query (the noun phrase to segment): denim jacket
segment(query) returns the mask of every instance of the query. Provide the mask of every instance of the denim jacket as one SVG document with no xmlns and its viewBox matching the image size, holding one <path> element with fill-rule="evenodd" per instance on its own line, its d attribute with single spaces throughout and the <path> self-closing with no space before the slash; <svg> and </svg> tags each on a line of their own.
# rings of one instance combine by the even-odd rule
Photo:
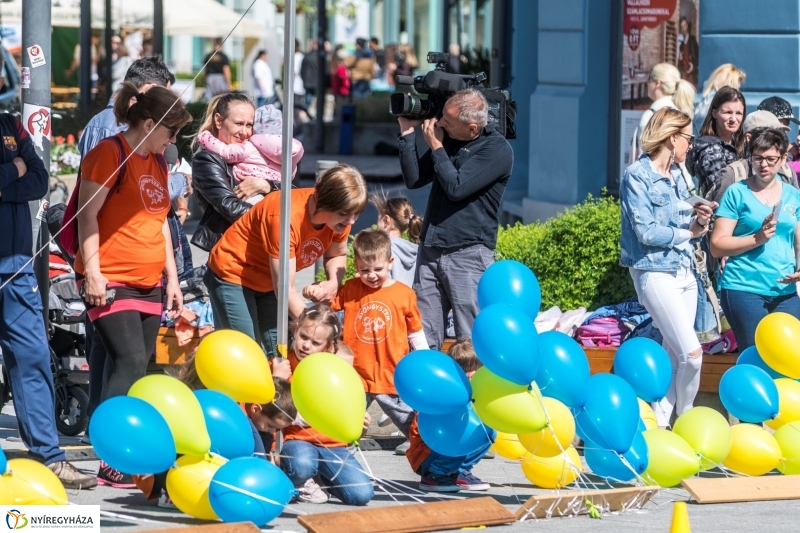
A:
<svg viewBox="0 0 800 533">
<path fill-rule="evenodd" d="M 690 196 L 677 164 L 671 167 L 672 182 L 655 170 L 649 157 L 644 153 L 638 160 L 626 169 L 620 185 L 621 211 L 621 266 L 654 271 L 676 271 L 681 265 L 690 266 L 692 262 L 691 234 L 688 228 L 691 223 L 692 206 L 682 200 Z"/>
</svg>

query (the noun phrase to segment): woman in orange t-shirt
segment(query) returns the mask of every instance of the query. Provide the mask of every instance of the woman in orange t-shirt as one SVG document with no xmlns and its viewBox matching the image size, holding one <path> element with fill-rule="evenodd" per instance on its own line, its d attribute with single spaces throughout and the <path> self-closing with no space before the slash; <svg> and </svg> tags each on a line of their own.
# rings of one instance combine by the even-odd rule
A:
<svg viewBox="0 0 800 533">
<path fill-rule="evenodd" d="M 130 126 L 126 132 L 100 142 L 82 161 L 78 209 L 78 234 L 80 246 L 75 261 L 79 289 L 87 305 L 87 312 L 107 351 L 113 367 L 108 383 L 102 394 L 103 399 L 126 394 L 135 381 L 144 376 L 147 364 L 154 349 L 162 312 L 162 273 L 166 278 L 167 307 L 171 316 L 178 316 L 182 308 L 182 299 L 166 217 L 170 207 L 167 170 L 160 157 L 167 145 L 174 141 L 179 130 L 192 120 L 179 98 L 167 88 L 155 87 L 142 94 L 132 83 L 125 83 L 116 97 L 114 112 L 118 122 Z M 127 159 L 122 178 L 118 181 L 118 165 L 121 155 Z M 120 154 L 118 146 L 123 146 L 124 154 Z"/>
<path fill-rule="evenodd" d="M 277 301 L 275 289 L 279 284 L 280 207 L 282 191 L 274 191 L 254 206 L 228 229 L 211 252 L 204 281 L 209 291 L 216 329 L 233 329 L 246 334 L 261 344 L 269 359 L 277 355 Z M 335 298 L 344 276 L 346 267 L 347 240 L 351 226 L 366 206 L 368 199 L 367 187 L 363 177 L 355 167 L 343 164 L 333 167 L 321 175 L 313 189 L 291 189 L 292 205 L 290 220 L 290 260 L 288 276 L 290 317 L 297 318 L 305 307 L 304 299 L 295 290 L 295 273 L 313 265 L 320 256 L 324 261 L 327 280 L 307 286 L 302 295 L 316 302 L 329 303 Z"/>
</svg>

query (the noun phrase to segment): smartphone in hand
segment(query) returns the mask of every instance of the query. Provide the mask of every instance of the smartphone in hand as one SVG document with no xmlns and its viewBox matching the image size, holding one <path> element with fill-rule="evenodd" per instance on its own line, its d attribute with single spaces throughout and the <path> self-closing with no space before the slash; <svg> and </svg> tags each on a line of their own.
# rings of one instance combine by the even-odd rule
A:
<svg viewBox="0 0 800 533">
<path fill-rule="evenodd" d="M 782 206 L 782 201 L 779 200 L 773 207 L 772 212 L 772 220 L 777 223 L 779 220 L 780 213 Z"/>
<path fill-rule="evenodd" d="M 705 198 L 695 195 L 693 195 L 683 200 L 691 206 L 695 206 L 699 204 L 711 207 L 713 205 L 711 201 L 705 199 Z"/>
</svg>

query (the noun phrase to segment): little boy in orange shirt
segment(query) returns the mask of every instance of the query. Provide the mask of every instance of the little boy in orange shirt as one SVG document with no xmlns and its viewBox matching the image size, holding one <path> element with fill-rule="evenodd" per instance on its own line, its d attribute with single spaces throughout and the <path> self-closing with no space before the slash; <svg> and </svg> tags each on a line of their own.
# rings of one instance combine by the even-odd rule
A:
<svg viewBox="0 0 800 533">
<path fill-rule="evenodd" d="M 357 276 L 344 284 L 332 305 L 332 309 L 344 311 L 343 340 L 354 352 L 354 367 L 362 379 L 367 396 L 367 406 L 375 400 L 404 436 L 408 437 L 409 429 L 415 412 L 400 399 L 395 388 L 393 378 L 395 369 L 400 359 L 409 352 L 409 344 L 413 350 L 429 348 L 423 329 L 415 292 L 405 284 L 397 282 L 390 277 L 393 262 L 390 237 L 385 232 L 378 230 L 364 230 L 357 235 L 353 243 Z"/>
<path fill-rule="evenodd" d="M 415 415 L 410 431 L 409 439 L 410 443 L 406 456 L 414 472 L 421 476 L 419 489 L 428 492 L 457 492 L 461 490 L 484 491 L 489 489 L 490 485 L 476 477 L 471 471 L 472 467 L 479 462 L 489 449 L 492 443 L 488 442 L 480 449 L 467 456 L 455 457 L 445 456 L 431 450 L 423 441 L 419 432 L 417 420 Z M 462 339 L 453 344 L 448 351 L 448 355 L 459 364 L 470 379 L 482 365 L 473 348 L 471 340 L 467 339 Z"/>
</svg>

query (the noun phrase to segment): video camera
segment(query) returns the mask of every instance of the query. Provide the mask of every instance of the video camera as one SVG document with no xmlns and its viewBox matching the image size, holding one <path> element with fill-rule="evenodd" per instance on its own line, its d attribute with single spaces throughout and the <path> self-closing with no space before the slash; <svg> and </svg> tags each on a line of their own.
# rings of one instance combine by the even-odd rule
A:
<svg viewBox="0 0 800 533">
<path fill-rule="evenodd" d="M 454 74 L 446 72 L 450 54 L 438 52 L 429 52 L 426 59 L 429 64 L 436 64 L 436 68 L 422 76 L 413 77 L 399 75 L 395 76 L 395 84 L 412 86 L 417 94 L 393 93 L 390 97 L 390 114 L 397 116 L 401 116 L 414 120 L 421 120 L 441 117 L 445 104 L 449 97 L 459 91 L 470 88 L 474 88 L 482 92 L 488 103 L 489 123 L 494 125 L 497 130 L 508 139 L 516 138 L 515 124 L 516 110 L 516 102 L 511 100 L 509 92 L 498 88 L 485 88 L 482 83 L 488 78 L 484 72 L 473 75 Z M 419 94 L 427 94 L 427 99 L 419 98 Z"/>
</svg>

